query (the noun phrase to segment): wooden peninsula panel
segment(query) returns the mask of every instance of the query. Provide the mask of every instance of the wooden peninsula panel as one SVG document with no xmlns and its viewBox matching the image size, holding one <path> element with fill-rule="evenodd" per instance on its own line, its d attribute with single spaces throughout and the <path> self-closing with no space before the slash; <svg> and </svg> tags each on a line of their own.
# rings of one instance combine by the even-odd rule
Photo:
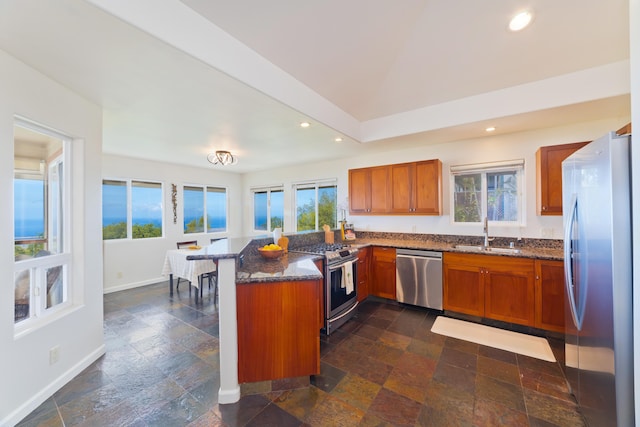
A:
<svg viewBox="0 0 640 427">
<path fill-rule="evenodd" d="M 241 284 L 237 284 L 238 352 L 238 378 L 240 383 L 254 382 L 310 375 L 320 373 L 320 334 L 318 326 L 319 310 L 319 299 L 321 299 L 321 280 L 276 282 Z"/>
</svg>

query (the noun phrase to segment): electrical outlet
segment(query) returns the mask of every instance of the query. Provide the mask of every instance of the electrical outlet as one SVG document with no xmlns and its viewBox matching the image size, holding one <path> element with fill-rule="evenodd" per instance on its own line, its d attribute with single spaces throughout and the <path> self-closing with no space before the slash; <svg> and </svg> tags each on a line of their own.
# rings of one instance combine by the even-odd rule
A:
<svg viewBox="0 0 640 427">
<path fill-rule="evenodd" d="M 49 354 L 49 360 L 51 366 L 59 361 L 60 353 L 60 348 L 59 346 L 55 346 L 50 349 Z"/>
<path fill-rule="evenodd" d="M 415 233 L 417 229 L 416 225 L 412 225 L 412 233 Z"/>
<path fill-rule="evenodd" d="M 122 279 L 123 275 L 123 273 L 121 272 L 117 272 L 117 279 Z"/>
</svg>

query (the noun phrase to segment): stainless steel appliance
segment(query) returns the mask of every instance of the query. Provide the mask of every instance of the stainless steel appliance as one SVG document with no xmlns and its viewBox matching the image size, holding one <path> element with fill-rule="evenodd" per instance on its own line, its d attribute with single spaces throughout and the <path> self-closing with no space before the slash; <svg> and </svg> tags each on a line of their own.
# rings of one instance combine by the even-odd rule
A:
<svg viewBox="0 0 640 427">
<path fill-rule="evenodd" d="M 442 253 L 440 252 L 418 250 L 398 249 L 396 252 L 396 297 L 399 302 L 430 308 L 441 310 L 443 309 L 442 259 Z"/>
<path fill-rule="evenodd" d="M 634 426 L 634 415 L 632 307 L 631 212 L 630 169 L 630 136 L 617 136 L 611 133 L 583 147 L 563 162 L 563 179 L 564 251 L 567 313 L 565 346 L 566 376 L 572 391 L 589 426 Z"/>
<path fill-rule="evenodd" d="M 358 248 L 340 243 L 330 244 L 321 243 L 294 249 L 290 251 L 314 254 L 323 256 L 325 312 L 323 317 L 325 318 L 323 330 L 328 336 L 356 314 L 357 300 L 357 258 Z"/>
</svg>

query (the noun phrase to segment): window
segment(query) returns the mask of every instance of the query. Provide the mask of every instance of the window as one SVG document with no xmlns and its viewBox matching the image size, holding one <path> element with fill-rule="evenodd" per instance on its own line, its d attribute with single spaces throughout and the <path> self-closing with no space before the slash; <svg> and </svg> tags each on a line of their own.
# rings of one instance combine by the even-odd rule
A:
<svg viewBox="0 0 640 427">
<path fill-rule="evenodd" d="M 70 188 L 69 172 L 71 139 L 23 120 L 17 120 L 14 129 L 14 196 L 13 200 L 14 222 L 14 254 L 15 258 L 14 279 L 14 321 L 19 328 L 28 323 L 31 319 L 42 318 L 71 304 L 69 274 L 71 263 L 71 238 L 69 194 Z"/>
<path fill-rule="evenodd" d="M 497 163 L 472 165 L 456 166 L 451 167 L 453 223 L 481 223 L 486 216 L 489 221 L 498 222 L 504 225 L 520 225 L 524 222 L 522 202 L 522 197 L 524 160 L 517 160 Z"/>
<path fill-rule="evenodd" d="M 280 187 L 275 188 L 261 189 L 253 189 L 253 196 L 254 218 L 254 230 L 268 231 L 272 231 L 276 228 L 284 228 L 284 190 Z"/>
<path fill-rule="evenodd" d="M 226 189 L 217 187 L 199 186 L 183 186 L 184 206 L 184 234 L 201 233 L 223 232 L 227 230 L 227 206 Z"/>
<path fill-rule="evenodd" d="M 163 206 L 162 187 L 161 183 L 136 180 L 115 180 L 105 179 L 102 186 L 103 240 L 134 238 L 132 239 L 162 237 L 163 233 Z"/>
<path fill-rule="evenodd" d="M 296 231 L 316 230 L 320 230 L 323 225 L 328 225 L 332 228 L 337 228 L 337 187 L 334 180 L 331 182 L 298 184 L 294 186 L 295 192 L 296 220 Z"/>
</svg>

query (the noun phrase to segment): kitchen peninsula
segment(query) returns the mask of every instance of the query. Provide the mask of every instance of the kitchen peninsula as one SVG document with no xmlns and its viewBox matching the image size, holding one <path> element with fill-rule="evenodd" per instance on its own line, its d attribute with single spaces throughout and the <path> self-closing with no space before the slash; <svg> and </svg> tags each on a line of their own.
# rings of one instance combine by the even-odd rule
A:
<svg viewBox="0 0 640 427">
<path fill-rule="evenodd" d="M 322 274 L 314 264 L 312 256 L 292 253 L 284 255 L 279 259 L 267 260 L 261 259 L 256 249 L 265 239 L 237 238 L 217 240 L 195 255 L 187 256 L 188 260 L 210 259 L 218 262 L 220 349 L 220 380 L 219 403 L 234 403 L 240 399 L 239 383 L 253 382 L 312 375 L 320 373 L 319 323 L 322 300 L 321 296 Z"/>
</svg>

